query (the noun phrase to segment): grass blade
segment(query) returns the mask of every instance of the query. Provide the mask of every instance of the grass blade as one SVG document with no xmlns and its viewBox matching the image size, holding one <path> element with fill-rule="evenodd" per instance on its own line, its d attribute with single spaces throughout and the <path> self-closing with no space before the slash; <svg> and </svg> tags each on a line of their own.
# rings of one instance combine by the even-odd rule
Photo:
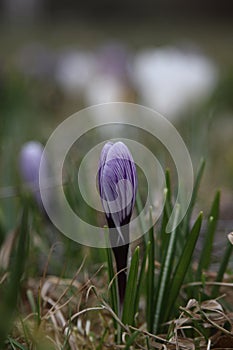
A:
<svg viewBox="0 0 233 350">
<path fill-rule="evenodd" d="M 156 256 L 159 262 L 160 261 L 162 260 L 162 257 L 166 256 L 166 252 L 168 247 L 169 240 L 169 236 L 166 231 L 166 227 L 168 223 L 172 210 L 171 193 L 171 189 L 170 174 L 169 170 L 166 170 L 166 187 L 164 190 L 164 194 L 165 198 L 164 205 L 162 221 L 160 230 L 158 236 L 156 240 L 157 241 L 156 248 Z"/>
<path fill-rule="evenodd" d="M 9 337 L 8 340 L 13 349 L 14 350 L 14 349 L 27 350 L 27 348 L 23 346 L 23 345 L 19 343 L 15 340 L 13 338 Z"/>
<path fill-rule="evenodd" d="M 187 233 L 189 230 L 189 225 L 190 221 L 193 211 L 196 201 L 198 192 L 203 174 L 204 172 L 205 164 L 205 160 L 203 159 L 201 159 L 197 172 L 197 173 L 194 185 L 191 199 L 188 211 L 187 212 L 184 220 L 183 229 L 184 233 Z"/>
<path fill-rule="evenodd" d="M 224 274 L 227 268 L 231 255 L 233 251 L 233 245 L 230 240 L 227 243 L 227 248 L 226 246 L 225 252 L 221 261 L 217 276 L 215 282 L 222 282 L 223 280 Z M 214 285 L 212 289 L 211 296 L 212 298 L 216 298 L 218 295 L 219 290 L 220 286 L 218 285 Z M 228 236 L 229 238 L 229 235 Z"/>
<path fill-rule="evenodd" d="M 209 268 L 211 260 L 211 256 L 214 238 L 214 235 L 216 231 L 217 222 L 219 214 L 220 194 L 219 190 L 215 196 L 210 212 L 208 219 L 208 223 L 207 230 L 204 241 L 201 255 L 200 256 L 197 273 L 197 280 L 201 280 L 201 275 L 203 270 L 207 270 Z"/>
<path fill-rule="evenodd" d="M 0 348 L 3 348 L 3 345 L 11 326 L 14 316 L 17 304 L 18 297 L 20 290 L 21 277 L 24 271 L 26 259 L 28 251 L 29 242 L 28 227 L 28 211 L 26 207 L 23 212 L 19 233 L 18 242 L 14 258 L 12 260 L 10 268 L 10 278 L 7 286 L 4 286 L 4 290 L 2 290 L 2 295 L 0 307 L 0 314 L 5 316 L 0 322 Z"/>
<path fill-rule="evenodd" d="M 136 204 L 137 214 L 139 218 L 140 228 L 141 226 L 141 232 L 145 232 L 147 231 L 146 228 L 146 224 L 145 219 L 140 216 L 141 211 L 142 213 L 143 207 L 142 200 L 140 195 L 139 192 L 140 191 L 137 191 L 136 200 Z M 146 237 L 144 234 L 144 244 L 146 247 Z"/>
<path fill-rule="evenodd" d="M 146 277 L 146 306 L 147 328 L 150 333 L 153 329 L 153 320 L 154 314 L 153 316 L 154 302 L 154 287 L 155 289 L 154 282 L 154 269 L 155 251 L 154 234 L 153 225 L 150 226 L 152 226 L 150 230 L 149 231 L 149 239 L 147 252 L 148 260 L 148 269 Z M 152 223 L 152 214 L 150 210 L 150 219 Z"/>
<path fill-rule="evenodd" d="M 148 250 L 150 249 L 151 244 L 152 243 L 148 242 L 147 247 L 147 249 L 143 257 L 143 259 L 141 265 L 140 271 L 138 279 L 137 287 L 137 291 L 135 299 L 134 313 L 135 315 L 138 311 L 139 305 L 139 301 L 142 288 L 143 284 L 143 278 L 145 274 L 145 268 L 148 254 Z"/>
<path fill-rule="evenodd" d="M 182 254 L 179 260 L 175 270 L 172 282 L 170 287 L 169 294 L 166 306 L 166 311 L 164 315 L 163 321 L 167 320 L 170 315 L 175 302 L 178 296 L 180 289 L 182 285 L 187 271 L 190 265 L 194 249 L 200 232 L 202 221 L 203 215 L 201 211 L 190 233 Z"/>
<path fill-rule="evenodd" d="M 139 260 L 139 247 L 137 247 L 134 252 L 131 262 L 128 278 L 127 283 L 124 302 L 123 307 L 122 318 L 122 322 L 127 325 L 133 325 L 134 323 L 135 312 L 134 308 L 135 302 L 137 298 L 137 282 L 138 278 Z"/>
<path fill-rule="evenodd" d="M 154 332 L 156 333 L 158 330 L 160 322 L 161 314 L 167 293 L 169 289 L 169 285 L 172 265 L 172 260 L 174 255 L 175 243 L 176 236 L 177 230 L 177 223 L 179 212 L 179 206 L 177 206 L 176 209 L 175 215 L 175 219 L 173 225 L 174 229 L 172 230 L 171 234 L 166 234 L 170 236 L 166 257 L 162 266 L 160 274 L 161 274 L 160 281 L 158 288 L 158 293 L 157 293 L 155 309 L 154 324 Z"/>
<path fill-rule="evenodd" d="M 162 223 L 161 228 L 161 232 L 164 233 L 162 232 L 166 233 L 166 227 L 170 216 L 172 211 L 172 200 L 171 187 L 170 172 L 167 168 L 165 176 L 166 183 L 165 194 L 165 199 L 163 215 Z"/>
<path fill-rule="evenodd" d="M 109 282 L 111 285 L 109 288 L 110 299 L 110 303 L 111 307 L 116 315 L 119 315 L 119 309 L 118 290 L 117 279 L 114 270 L 112 250 L 111 248 L 106 248 L 105 250 L 107 261 L 108 276 Z M 106 225 L 104 228 L 106 243 L 107 247 L 109 244 L 109 233 L 108 228 Z M 117 324 L 115 320 L 114 319 L 114 324 L 115 328 L 117 328 Z"/>
<path fill-rule="evenodd" d="M 109 283 L 111 283 L 111 285 L 109 289 L 110 295 L 110 303 L 112 308 L 116 315 L 119 315 L 118 300 L 117 286 L 117 282 L 114 271 L 113 265 L 112 252 L 111 248 L 106 248 L 107 262 L 108 269 L 108 273 Z"/>
<path fill-rule="evenodd" d="M 137 337 L 140 333 L 141 332 L 137 331 L 135 332 L 131 335 L 127 341 L 126 345 L 124 349 L 125 350 L 130 350 L 131 344 L 132 346 L 134 342 Z"/>
<path fill-rule="evenodd" d="M 4 240 L 5 236 L 5 230 L 3 220 L 4 222 L 3 218 L 3 215 L 1 209 L 0 210 L 0 248 Z"/>
</svg>

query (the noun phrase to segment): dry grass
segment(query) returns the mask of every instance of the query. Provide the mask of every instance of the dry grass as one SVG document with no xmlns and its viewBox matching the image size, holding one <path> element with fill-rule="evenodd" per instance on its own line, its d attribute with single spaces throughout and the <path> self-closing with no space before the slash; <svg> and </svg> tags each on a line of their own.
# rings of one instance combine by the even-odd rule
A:
<svg viewBox="0 0 233 350">
<path fill-rule="evenodd" d="M 73 350 L 82 349 L 190 349 L 233 349 L 233 315 L 222 307 L 223 297 L 218 299 L 205 301 L 201 303 L 194 299 L 190 299 L 185 307 L 180 307 L 178 317 L 167 324 L 168 328 L 167 334 L 156 335 L 146 332 L 146 325 L 143 321 L 145 316 L 142 306 L 138 320 L 138 327 L 124 326 L 105 300 L 107 289 L 107 283 L 105 275 L 102 271 L 103 265 L 98 269 L 95 274 L 83 282 L 78 281 L 82 265 L 72 279 L 65 279 L 54 276 L 43 276 L 39 279 L 29 279 L 24 283 L 23 296 L 20 306 L 20 312 L 12 330 L 11 339 L 20 344 L 26 349 L 69 349 Z M 114 317 L 122 331 L 122 337 L 120 345 L 116 345 L 116 332 L 113 321 Z M 222 288 L 232 290 L 232 283 L 226 282 L 222 284 Z M 9 344 L 8 349 L 18 349 Z"/>
<path fill-rule="evenodd" d="M 136 321 L 137 327 L 124 325 L 107 302 L 109 287 L 105 265 L 100 266 L 90 277 L 84 271 L 85 258 L 72 279 L 48 276 L 47 272 L 51 255 L 50 253 L 43 274 L 40 278 L 29 278 L 23 282 L 21 298 L 19 303 L 18 316 L 14 322 L 7 349 L 64 350 L 74 350 L 83 349 L 87 350 L 128 349 L 164 349 L 172 350 L 185 349 L 189 350 L 200 349 L 233 349 L 233 314 L 228 309 L 227 305 L 232 305 L 232 291 L 233 285 L 232 277 L 225 274 L 223 283 L 219 283 L 221 287 L 220 292 L 225 294 L 216 299 L 199 302 L 195 299 L 189 299 L 185 307 L 177 307 L 177 318 L 165 324 L 166 334 L 154 335 L 146 330 L 144 300 L 141 300 L 140 310 Z M 205 275 L 205 293 L 208 295 L 216 277 L 216 273 L 212 272 Z M 184 297 L 186 288 L 203 288 L 203 282 L 194 282 L 182 287 L 181 293 Z M 117 331 L 114 326 L 114 319 L 121 330 L 121 338 L 117 344 Z M 4 284 L 8 277 L 5 272 L 0 278 L 0 284 Z"/>
</svg>

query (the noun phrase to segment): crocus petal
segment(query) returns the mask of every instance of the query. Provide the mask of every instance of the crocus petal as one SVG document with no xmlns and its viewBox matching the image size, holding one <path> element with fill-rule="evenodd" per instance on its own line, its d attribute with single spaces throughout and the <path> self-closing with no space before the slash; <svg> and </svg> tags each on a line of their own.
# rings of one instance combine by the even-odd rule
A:
<svg viewBox="0 0 233 350">
<path fill-rule="evenodd" d="M 101 153 L 99 164 L 98 180 L 99 188 L 101 197 L 102 199 L 102 194 L 101 189 L 102 191 L 102 186 L 100 186 L 101 182 L 100 180 L 102 177 L 102 173 L 104 165 L 106 161 L 107 155 L 109 151 L 113 144 L 112 142 L 107 142 L 104 146 Z"/>
<path fill-rule="evenodd" d="M 109 142 L 104 147 L 101 154 L 99 168 L 99 189 L 103 207 L 106 214 L 107 220 L 113 222 L 115 227 L 117 228 L 129 223 L 135 202 L 137 185 L 137 181 L 136 168 L 131 154 L 127 147 L 124 143 L 120 142 L 113 144 Z"/>
</svg>

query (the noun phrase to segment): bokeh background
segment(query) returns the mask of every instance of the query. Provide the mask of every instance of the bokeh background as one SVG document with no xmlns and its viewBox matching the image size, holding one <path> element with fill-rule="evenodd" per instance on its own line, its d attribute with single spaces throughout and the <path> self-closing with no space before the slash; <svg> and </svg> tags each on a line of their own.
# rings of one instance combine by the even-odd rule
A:
<svg viewBox="0 0 233 350">
<path fill-rule="evenodd" d="M 14 191 L 20 183 L 18 164 L 19 151 L 23 143 L 32 139 L 45 143 L 56 126 L 70 115 L 85 107 L 99 103 L 113 101 L 125 101 L 139 103 L 155 109 L 169 119 L 176 127 L 185 141 L 192 157 L 195 173 L 201 156 L 205 158 L 207 163 L 199 197 L 200 209 L 209 208 L 216 189 L 220 188 L 222 193 L 220 226 L 225 234 L 232 230 L 233 212 L 233 11 L 233 3 L 229 1 L 188 1 L 180 0 L 168 1 L 156 0 L 132 1 L 128 0 L 113 2 L 102 0 L 96 2 L 89 0 L 84 2 L 51 0 L 0 0 L 0 180 L 0 203 L 8 230 L 14 226 L 17 219 L 17 199 Z"/>
</svg>

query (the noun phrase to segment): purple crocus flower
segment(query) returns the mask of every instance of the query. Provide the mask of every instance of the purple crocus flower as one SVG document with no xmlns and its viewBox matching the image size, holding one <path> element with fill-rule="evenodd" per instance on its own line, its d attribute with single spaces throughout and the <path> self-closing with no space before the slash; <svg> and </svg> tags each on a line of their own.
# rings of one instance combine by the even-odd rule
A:
<svg viewBox="0 0 233 350">
<path fill-rule="evenodd" d="M 31 141 L 24 144 L 21 150 L 19 158 L 19 164 L 21 176 L 23 181 L 25 185 L 32 193 L 38 205 L 42 208 L 42 202 L 40 194 L 39 185 L 39 172 L 40 164 L 44 148 L 39 142 Z"/>
<path fill-rule="evenodd" d="M 108 141 L 103 148 L 100 158 L 99 171 L 98 175 L 99 189 L 103 207 L 105 212 L 109 227 L 116 227 L 121 237 L 120 227 L 129 224 L 135 202 L 137 186 L 137 180 L 136 167 L 131 154 L 129 150 L 125 144 L 121 142 L 114 143 Z M 124 238 L 122 237 L 123 242 L 124 244 Z"/>
<path fill-rule="evenodd" d="M 121 305 L 123 303 L 126 284 L 126 274 L 124 270 L 127 266 L 127 259 L 129 244 L 129 224 L 132 214 L 133 208 L 135 203 L 137 186 L 137 178 L 136 167 L 131 154 L 125 143 L 119 142 L 113 143 L 108 141 L 103 148 L 100 158 L 98 177 L 99 190 L 103 207 L 110 230 L 110 240 L 115 257 L 118 274 L 118 286 Z"/>
</svg>

